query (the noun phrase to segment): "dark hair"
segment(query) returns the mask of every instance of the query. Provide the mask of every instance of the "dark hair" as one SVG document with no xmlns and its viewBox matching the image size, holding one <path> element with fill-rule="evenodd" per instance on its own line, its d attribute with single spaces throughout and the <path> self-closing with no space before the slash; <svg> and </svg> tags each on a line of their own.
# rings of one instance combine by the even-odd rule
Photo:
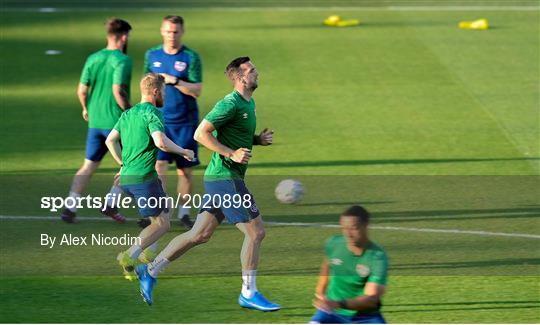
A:
<svg viewBox="0 0 540 325">
<path fill-rule="evenodd" d="M 370 215 L 368 211 L 362 207 L 358 205 L 353 205 L 345 210 L 341 215 L 342 216 L 346 216 L 357 217 L 359 222 L 363 224 L 367 224 L 369 223 Z"/>
<path fill-rule="evenodd" d="M 180 24 L 183 28 L 184 24 L 184 20 L 183 17 L 176 15 L 168 15 L 163 18 L 163 21 L 167 21 L 176 24 Z"/>
<path fill-rule="evenodd" d="M 111 18 L 109 19 L 108 19 L 105 25 L 106 25 L 106 30 L 108 35 L 114 35 L 118 37 L 128 33 L 132 28 L 130 24 L 126 21 L 118 18 Z"/>
<path fill-rule="evenodd" d="M 225 70 L 225 74 L 229 77 L 229 79 L 233 80 L 235 76 L 239 74 L 241 71 L 240 67 L 242 64 L 250 61 L 250 57 L 244 56 L 246 57 L 240 57 L 236 58 L 230 62 L 227 66 Z"/>
</svg>

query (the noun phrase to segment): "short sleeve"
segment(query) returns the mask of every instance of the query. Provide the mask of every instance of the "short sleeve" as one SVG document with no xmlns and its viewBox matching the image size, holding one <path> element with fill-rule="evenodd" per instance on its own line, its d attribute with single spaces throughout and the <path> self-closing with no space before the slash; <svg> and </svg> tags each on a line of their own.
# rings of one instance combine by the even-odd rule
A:
<svg viewBox="0 0 540 325">
<path fill-rule="evenodd" d="M 147 50 L 144 57 L 143 70 L 143 75 L 148 73 L 152 72 L 150 68 L 150 62 L 149 58 L 151 50 Z"/>
<path fill-rule="evenodd" d="M 122 115 L 118 120 L 114 126 L 113 129 L 117 130 L 120 134 L 121 132 L 121 126 L 123 118 L 122 119 L 123 115 Z"/>
<path fill-rule="evenodd" d="M 388 260 L 386 254 L 382 251 L 377 251 L 375 254 L 374 259 L 371 266 L 371 271 L 367 281 L 368 282 L 376 283 L 382 285 L 386 285 L 387 279 Z"/>
<path fill-rule="evenodd" d="M 209 121 L 217 129 L 224 125 L 228 122 L 234 117 L 236 110 L 235 104 L 232 100 L 224 99 L 217 103 L 211 111 L 205 116 L 205 120 Z"/>
<path fill-rule="evenodd" d="M 324 252 L 326 257 L 329 258 L 330 258 L 333 250 L 334 244 L 333 244 L 335 237 L 333 236 L 326 240 L 324 247 Z"/>
<path fill-rule="evenodd" d="M 163 121 L 161 116 L 160 116 L 158 111 L 153 111 L 155 112 L 151 112 L 148 116 L 148 128 L 151 134 L 157 131 L 165 132 L 164 131 L 164 126 Z"/>
<path fill-rule="evenodd" d="M 113 78 L 113 84 L 118 85 L 129 85 L 131 77 L 132 65 L 131 59 L 127 58 L 125 58 L 125 59 L 118 63 L 114 69 Z"/>
<path fill-rule="evenodd" d="M 192 52 L 191 57 L 191 61 L 190 61 L 187 73 L 187 78 L 189 82 L 194 83 L 201 83 L 202 81 L 202 64 L 200 58 L 198 54 L 194 52 Z"/>
<path fill-rule="evenodd" d="M 83 68 L 80 80 L 80 83 L 85 85 L 89 85 L 90 83 L 91 78 L 90 69 L 90 64 L 89 59 L 87 59 Z"/>
</svg>

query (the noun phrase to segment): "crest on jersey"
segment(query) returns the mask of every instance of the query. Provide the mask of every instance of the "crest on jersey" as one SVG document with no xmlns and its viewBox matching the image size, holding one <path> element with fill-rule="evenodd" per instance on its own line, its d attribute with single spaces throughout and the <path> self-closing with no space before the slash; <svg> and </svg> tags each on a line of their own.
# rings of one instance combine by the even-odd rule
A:
<svg viewBox="0 0 540 325">
<path fill-rule="evenodd" d="M 259 211 L 258 208 L 254 202 L 250 207 L 250 209 L 253 213 L 257 213 Z"/>
<path fill-rule="evenodd" d="M 175 61 L 174 67 L 175 69 L 176 70 L 180 72 L 184 71 L 187 65 L 185 62 L 179 61 Z"/>
<path fill-rule="evenodd" d="M 154 61 L 156 62 L 153 62 L 153 67 L 157 68 L 161 67 L 162 63 L 158 61 Z"/>
<path fill-rule="evenodd" d="M 330 264 L 336 265 L 338 266 L 343 264 L 343 261 L 341 259 L 337 258 L 333 258 L 331 259 L 330 260 Z"/>
<path fill-rule="evenodd" d="M 370 268 L 368 266 L 360 264 L 357 264 L 356 266 L 356 270 L 359 275 L 363 277 L 367 277 L 370 273 Z"/>
</svg>

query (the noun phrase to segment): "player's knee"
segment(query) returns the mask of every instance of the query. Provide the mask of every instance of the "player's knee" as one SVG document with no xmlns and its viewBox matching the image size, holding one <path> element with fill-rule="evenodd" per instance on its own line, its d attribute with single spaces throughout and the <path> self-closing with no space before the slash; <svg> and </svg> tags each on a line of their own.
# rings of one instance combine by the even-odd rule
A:
<svg viewBox="0 0 540 325">
<path fill-rule="evenodd" d="M 170 221 L 167 214 L 166 213 L 162 213 L 161 215 L 155 218 L 152 218 L 152 223 L 154 224 L 158 227 L 163 231 L 168 231 L 170 228 Z"/>
<path fill-rule="evenodd" d="M 98 167 L 99 166 L 99 162 L 89 161 L 91 160 L 85 160 L 83 164 L 79 170 L 77 174 L 82 175 L 89 175 L 94 173 Z"/>
<path fill-rule="evenodd" d="M 262 229 L 257 229 L 254 231 L 252 233 L 249 237 L 252 241 L 256 242 L 260 242 L 265 238 L 266 234 L 266 232 L 264 228 L 260 228 Z"/>
<path fill-rule="evenodd" d="M 195 233 L 191 238 L 191 242 L 195 245 L 198 245 L 203 244 L 209 241 L 211 237 L 212 234 L 209 232 L 204 231 L 204 232 Z"/>
<path fill-rule="evenodd" d="M 191 180 L 192 178 L 192 172 L 191 168 L 178 168 L 177 171 L 177 176 L 180 178 L 187 180 Z"/>
<path fill-rule="evenodd" d="M 166 175 L 168 168 L 168 162 L 166 161 L 157 161 L 155 165 L 156 172 L 161 176 L 162 176 Z"/>
<path fill-rule="evenodd" d="M 256 238 L 258 241 L 262 241 L 265 237 L 266 236 L 266 232 L 264 228 L 259 229 L 256 233 Z"/>
</svg>

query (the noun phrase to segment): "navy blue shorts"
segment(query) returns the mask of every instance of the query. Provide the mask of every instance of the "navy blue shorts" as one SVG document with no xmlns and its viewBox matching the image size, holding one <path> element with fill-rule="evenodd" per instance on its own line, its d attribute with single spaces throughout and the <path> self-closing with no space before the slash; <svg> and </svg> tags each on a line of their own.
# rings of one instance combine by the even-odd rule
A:
<svg viewBox="0 0 540 325">
<path fill-rule="evenodd" d="M 334 313 L 327 313 L 318 309 L 317 311 L 310 321 L 311 324 L 385 324 L 386 322 L 382 315 L 380 313 L 364 314 L 358 314 L 354 316 L 346 316 Z"/>
<path fill-rule="evenodd" d="M 205 193 L 202 202 L 203 206 L 199 212 L 206 211 L 212 213 L 220 223 L 225 219 L 231 224 L 244 223 L 256 218 L 261 214 L 251 193 L 247 188 L 243 180 L 239 179 L 232 180 L 222 180 L 204 181 Z"/>
<path fill-rule="evenodd" d="M 158 151 L 157 160 L 165 160 L 170 163 L 175 162 L 178 169 L 191 167 L 199 165 L 198 154 L 198 146 L 197 142 L 193 139 L 196 128 L 196 126 L 188 125 L 175 125 L 165 124 L 165 133 L 174 143 L 183 148 L 192 150 L 195 154 L 195 158 L 192 162 L 187 160 L 181 156 L 161 151 Z"/>
<path fill-rule="evenodd" d="M 105 141 L 107 137 L 111 131 L 111 129 L 107 129 L 89 128 L 87 133 L 86 146 L 86 159 L 97 162 L 101 161 L 108 150 L 107 145 L 106 147 Z"/>
<path fill-rule="evenodd" d="M 164 191 L 160 179 L 156 179 L 145 183 L 122 185 L 120 186 L 125 193 L 131 196 L 135 199 L 135 204 L 139 210 L 139 214 L 143 217 L 154 217 L 159 215 L 163 211 L 167 212 L 169 211 L 166 200 L 161 198 L 166 198 L 167 196 Z"/>
</svg>

